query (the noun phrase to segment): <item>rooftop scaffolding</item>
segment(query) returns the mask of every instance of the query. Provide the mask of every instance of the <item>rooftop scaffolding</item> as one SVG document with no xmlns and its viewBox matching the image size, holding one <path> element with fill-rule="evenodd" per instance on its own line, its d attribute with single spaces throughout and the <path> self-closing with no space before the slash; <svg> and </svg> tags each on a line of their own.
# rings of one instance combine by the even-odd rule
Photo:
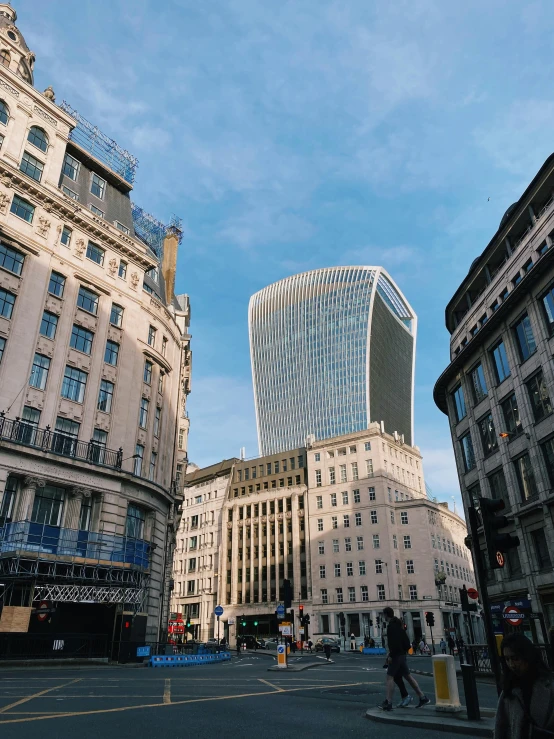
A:
<svg viewBox="0 0 554 739">
<path fill-rule="evenodd" d="M 70 133 L 69 139 L 88 152 L 131 185 L 134 181 L 138 162 L 137 158 L 122 148 L 113 140 L 109 138 L 80 114 L 64 100 L 59 107 L 77 120 L 77 124 Z"/>
<path fill-rule="evenodd" d="M 163 242 L 165 237 L 168 233 L 172 233 L 176 235 L 180 244 L 182 237 L 182 224 L 181 219 L 174 215 L 171 219 L 168 225 L 162 223 L 134 203 L 131 203 L 132 208 L 133 224 L 136 235 L 147 244 L 161 263 L 163 256 Z"/>
</svg>

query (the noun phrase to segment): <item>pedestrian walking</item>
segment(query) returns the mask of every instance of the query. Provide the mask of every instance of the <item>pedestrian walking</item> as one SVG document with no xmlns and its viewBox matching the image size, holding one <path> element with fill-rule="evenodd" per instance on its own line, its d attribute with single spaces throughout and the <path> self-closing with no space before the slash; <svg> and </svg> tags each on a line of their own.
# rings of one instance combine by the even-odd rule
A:
<svg viewBox="0 0 554 739">
<path fill-rule="evenodd" d="M 351 633 L 350 640 L 350 651 L 355 651 L 356 646 L 355 637 L 354 633 Z"/>
<path fill-rule="evenodd" d="M 313 642 L 312 642 L 310 638 L 307 643 L 308 648 L 308 652 L 311 653 L 312 653 Z"/>
<path fill-rule="evenodd" d="M 242 641 L 240 637 L 237 637 L 236 644 L 237 657 L 240 653 L 241 649 Z"/>
<path fill-rule="evenodd" d="M 450 636 L 449 636 L 447 641 L 450 654 L 450 655 L 454 655 L 455 644 L 454 639 Z"/>
<path fill-rule="evenodd" d="M 330 661 L 331 651 L 331 646 L 329 643 L 325 643 L 324 646 L 324 651 L 327 661 Z"/>
<path fill-rule="evenodd" d="M 441 638 L 439 645 L 442 653 L 446 655 L 447 645 L 447 643 L 444 638 Z"/>
<path fill-rule="evenodd" d="M 387 607 L 383 610 L 383 616 L 387 624 L 387 639 L 389 650 L 386 683 L 386 698 L 379 707 L 383 710 L 388 711 L 392 710 L 392 699 L 394 691 L 395 680 L 397 676 L 405 678 L 419 697 L 418 709 L 430 702 L 428 697 L 422 692 L 417 682 L 409 672 L 406 656 L 410 646 L 410 641 L 400 620 L 394 616 L 393 608 Z M 404 698 L 399 705 L 403 707 L 405 700 Z"/>
<path fill-rule="evenodd" d="M 420 655 L 423 655 L 425 651 L 425 642 L 422 638 L 419 644 Z"/>
<path fill-rule="evenodd" d="M 529 639 L 520 633 L 514 633 L 504 638 L 501 647 L 501 658 L 503 673 L 502 691 L 498 702 L 494 735 L 495 739 L 526 739 L 531 736 L 535 739 L 540 739 L 554 736 L 554 684 L 551 676 L 543 662 L 540 653 Z"/>
</svg>

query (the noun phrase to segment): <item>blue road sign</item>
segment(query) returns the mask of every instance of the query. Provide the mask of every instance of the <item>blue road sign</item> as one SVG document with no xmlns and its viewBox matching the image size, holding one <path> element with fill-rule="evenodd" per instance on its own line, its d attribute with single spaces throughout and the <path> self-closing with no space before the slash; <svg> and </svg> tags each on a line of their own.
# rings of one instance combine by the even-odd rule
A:
<svg viewBox="0 0 554 739">
<path fill-rule="evenodd" d="M 151 647 L 149 646 L 140 646 L 142 647 L 137 647 L 137 657 L 149 657 L 150 655 Z"/>
<path fill-rule="evenodd" d="M 224 610 L 219 604 L 214 610 L 215 615 L 218 617 L 222 616 L 224 612 Z"/>
<path fill-rule="evenodd" d="M 279 645 L 278 644 L 277 649 L 278 654 L 284 654 L 285 652 L 285 646 L 283 645 Z"/>
<path fill-rule="evenodd" d="M 276 609 L 278 618 L 282 618 L 285 614 L 285 607 L 281 604 L 279 604 Z"/>
</svg>

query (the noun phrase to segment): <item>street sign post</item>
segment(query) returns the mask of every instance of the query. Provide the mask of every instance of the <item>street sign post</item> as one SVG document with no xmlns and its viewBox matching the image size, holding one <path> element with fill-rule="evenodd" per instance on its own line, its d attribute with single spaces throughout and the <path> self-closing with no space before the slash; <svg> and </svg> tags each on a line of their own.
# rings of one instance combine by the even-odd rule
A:
<svg viewBox="0 0 554 739">
<path fill-rule="evenodd" d="M 524 616 L 516 606 L 507 606 L 504 610 L 503 617 L 510 625 L 515 626 L 519 626 L 523 622 Z"/>
<path fill-rule="evenodd" d="M 292 636 L 292 625 L 284 625 L 282 624 L 279 626 L 279 630 L 283 636 Z"/>
<path fill-rule="evenodd" d="M 280 604 L 279 603 L 276 610 L 278 619 L 279 618 L 283 618 L 285 614 L 285 609 L 284 605 Z"/>
<path fill-rule="evenodd" d="M 280 643 L 277 647 L 277 660 L 279 668 L 287 668 L 286 645 Z"/>
<path fill-rule="evenodd" d="M 216 615 L 217 619 L 217 624 L 218 644 L 220 641 L 220 616 L 222 616 L 224 612 L 224 609 L 219 605 L 218 604 L 214 610 L 214 614 Z"/>
</svg>

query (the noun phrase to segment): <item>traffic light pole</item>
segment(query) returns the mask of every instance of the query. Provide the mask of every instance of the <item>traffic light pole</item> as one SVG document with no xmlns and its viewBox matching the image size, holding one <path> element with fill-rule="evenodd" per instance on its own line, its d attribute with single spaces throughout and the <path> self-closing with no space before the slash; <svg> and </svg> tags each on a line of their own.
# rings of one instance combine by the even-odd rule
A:
<svg viewBox="0 0 554 739">
<path fill-rule="evenodd" d="M 472 505 L 468 509 L 469 525 L 469 529 L 471 537 L 473 559 L 478 582 L 481 602 L 483 606 L 485 632 L 486 636 L 491 667 L 496 682 L 497 692 L 500 693 L 500 684 L 501 670 L 493 624 L 489 598 L 486 583 L 486 570 L 484 563 L 483 554 L 480 547 L 478 531 L 479 525 L 476 508 Z"/>
</svg>

